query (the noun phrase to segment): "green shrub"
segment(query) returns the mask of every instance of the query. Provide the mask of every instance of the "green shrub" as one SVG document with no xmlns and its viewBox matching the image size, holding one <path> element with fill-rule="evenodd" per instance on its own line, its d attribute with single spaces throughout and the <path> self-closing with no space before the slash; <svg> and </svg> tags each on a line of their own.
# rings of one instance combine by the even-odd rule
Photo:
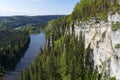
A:
<svg viewBox="0 0 120 80">
<path fill-rule="evenodd" d="M 113 25 L 112 30 L 114 31 L 118 31 L 116 30 L 120 29 L 120 22 L 117 22 L 117 23 Z"/>
<path fill-rule="evenodd" d="M 108 80 L 117 80 L 115 79 L 117 78 L 113 77 Z"/>
<path fill-rule="evenodd" d="M 116 48 L 120 48 L 120 44 L 116 44 L 115 46 Z"/>
</svg>

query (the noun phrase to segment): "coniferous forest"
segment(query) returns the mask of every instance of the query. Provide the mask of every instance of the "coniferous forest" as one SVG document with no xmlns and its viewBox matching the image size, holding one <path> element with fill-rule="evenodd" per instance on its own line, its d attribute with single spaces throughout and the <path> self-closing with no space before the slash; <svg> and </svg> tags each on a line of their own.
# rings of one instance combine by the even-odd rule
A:
<svg viewBox="0 0 120 80">
<path fill-rule="evenodd" d="M 112 11 L 113 13 L 120 10 L 120 6 L 118 2 L 118 0 L 80 0 L 76 5 L 73 11 L 70 15 L 64 16 L 58 16 L 56 17 L 60 19 L 53 20 L 51 20 L 51 17 L 47 19 L 45 18 L 46 21 L 40 24 L 42 25 L 46 35 L 46 45 L 44 49 L 40 49 L 40 53 L 35 60 L 30 66 L 30 67 L 21 72 L 21 77 L 20 75 L 21 80 L 116 80 L 113 76 L 113 78 L 108 78 L 106 79 L 106 75 L 102 75 L 105 73 L 99 73 L 97 67 L 93 66 L 94 64 L 92 57 L 91 59 L 91 54 L 93 50 L 90 48 L 90 44 L 86 50 L 85 47 L 85 41 L 83 35 L 85 35 L 81 32 L 79 33 L 80 35 L 79 36 L 75 36 L 74 27 L 75 22 L 88 20 L 94 17 L 98 19 L 106 21 L 108 12 Z M 30 40 L 30 38 L 29 33 L 40 32 L 37 30 L 41 28 L 36 27 L 36 25 L 40 26 L 39 21 L 37 17 L 37 21 L 33 18 L 35 17 L 29 17 L 32 18 L 33 22 L 38 23 L 35 25 L 31 22 L 31 18 L 29 21 L 27 18 L 28 22 L 19 24 L 18 20 L 18 23 L 14 24 L 9 23 L 9 24 L 4 24 L 6 23 L 6 19 L 1 22 L 0 27 L 0 76 L 3 76 L 4 73 L 9 70 L 13 69 L 17 63 L 24 54 L 24 51 L 28 48 Z M 16 28 L 17 24 L 18 25 L 22 26 L 19 30 L 14 30 L 11 28 Z M 18 17 L 12 17 L 14 23 L 14 20 L 18 19 Z M 9 26 L 7 25 L 11 24 L 10 27 L 6 27 L 6 25 Z M 26 25 L 29 24 L 29 23 L 33 25 Z M 20 17 L 20 21 L 22 17 Z M 24 27 L 23 26 L 27 26 L 28 27 Z"/>
<path fill-rule="evenodd" d="M 93 70 L 93 64 L 91 59 L 90 61 L 90 53 L 92 50 L 89 46 L 86 50 L 84 47 L 84 40 L 82 36 L 82 32 L 81 34 L 80 32 L 79 41 L 77 36 L 76 38 L 74 34 L 72 34 L 70 35 L 65 33 L 65 28 L 70 26 L 69 23 L 69 19 L 68 17 L 64 17 L 64 18 L 49 22 L 46 28 L 46 32 L 48 41 L 47 40 L 46 46 L 44 50 L 41 49 L 41 53 L 40 54 L 28 69 L 27 69 L 21 73 L 21 80 L 102 80 L 103 78 L 102 73 L 100 74 L 98 73 L 97 66 L 95 70 Z M 108 80 L 115 80 L 115 78 L 111 78 Z M 62 28 L 59 27 L 61 27 L 62 25 Z M 62 30 L 60 30 L 61 28 Z M 73 31 L 72 33 L 74 33 Z"/>
<path fill-rule="evenodd" d="M 17 63 L 24 54 L 24 53 L 27 48 L 30 41 L 30 38 L 27 32 L 20 31 L 10 30 L 0 30 L 0 76 L 4 75 L 2 74 L 9 70 L 13 69 L 15 67 Z"/>
<path fill-rule="evenodd" d="M 15 69 L 16 65 L 20 62 L 21 57 L 25 56 L 24 55 L 24 54 L 29 47 L 30 39 L 30 34 L 35 33 L 37 34 L 38 33 L 44 29 L 44 26 L 48 23 L 46 22 L 52 19 L 56 19 L 65 15 L 51 15 L 49 16 L 35 16 L 31 17 L 21 16 L 3 17 L 0 17 L 0 80 L 4 75 L 4 74 L 10 71 Z"/>
<path fill-rule="evenodd" d="M 80 20 L 85 20 L 89 19 L 94 16 L 100 19 L 105 20 L 107 19 L 107 15 L 109 11 L 112 11 L 113 13 L 120 10 L 120 6 L 118 1 L 120 0 L 80 0 L 79 4 L 78 2 L 77 5 L 75 7 L 73 13 L 72 11 L 72 15 L 71 15 L 73 20 L 77 20 L 75 19 Z"/>
<path fill-rule="evenodd" d="M 97 72 L 97 68 L 94 72 L 92 69 L 92 66 L 89 66 L 93 63 L 90 63 L 89 58 L 89 54 L 91 50 L 89 48 L 86 50 L 84 50 L 84 43 L 82 39 L 82 37 L 81 36 L 79 41 L 73 36 L 68 35 L 66 36 L 61 35 L 61 37 L 54 42 L 55 44 L 53 49 L 51 46 L 46 46 L 48 47 L 44 50 L 41 50 L 40 56 L 38 56 L 36 60 L 30 67 L 31 68 L 24 70 L 26 71 L 21 74 L 21 80 L 89 80 L 96 80 L 100 74 L 98 76 Z"/>
<path fill-rule="evenodd" d="M 65 32 L 67 31 L 69 32 L 69 27 L 71 26 L 74 25 L 74 21 L 86 20 L 89 19 L 94 16 L 102 20 L 106 20 L 107 18 L 107 14 L 109 11 L 113 11 L 119 10 L 119 6 L 117 0 L 80 0 L 80 2 L 76 5 L 72 14 L 64 17 L 60 19 L 49 21 L 47 26 L 46 27 L 45 32 L 46 30 L 47 40 L 48 40 L 46 46 L 44 50 L 41 50 L 41 53 L 28 69 L 27 69 L 21 73 L 21 80 L 104 80 L 102 79 L 106 76 L 101 76 L 104 74 L 102 73 L 98 73 L 97 66 L 95 70 L 93 70 L 93 63 L 91 59 L 90 58 L 90 52 L 93 50 L 89 47 L 86 49 L 85 50 L 84 44 L 84 40 L 82 36 L 82 33 L 80 33 L 79 39 L 74 35 L 74 31 L 72 31 L 72 34 L 70 33 Z M 115 80 L 115 78 L 109 78 L 109 80 Z M 71 25 L 71 22 L 73 22 L 73 24 Z"/>
</svg>

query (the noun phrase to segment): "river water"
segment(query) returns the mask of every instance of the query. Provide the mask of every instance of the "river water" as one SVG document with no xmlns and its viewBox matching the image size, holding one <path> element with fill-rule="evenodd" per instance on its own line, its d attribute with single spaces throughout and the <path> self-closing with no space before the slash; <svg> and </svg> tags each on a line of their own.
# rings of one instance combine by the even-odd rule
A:
<svg viewBox="0 0 120 80">
<path fill-rule="evenodd" d="M 45 37 L 45 33 L 43 32 L 39 33 L 41 34 L 31 34 L 30 37 L 31 41 L 30 42 L 29 47 L 22 58 L 21 58 L 19 63 L 17 64 L 15 69 L 14 70 L 9 72 L 4 75 L 3 80 L 20 80 L 20 75 L 21 71 L 22 71 L 30 66 L 31 62 L 33 62 L 36 58 L 40 52 L 40 48 L 44 48 L 46 41 Z"/>
</svg>

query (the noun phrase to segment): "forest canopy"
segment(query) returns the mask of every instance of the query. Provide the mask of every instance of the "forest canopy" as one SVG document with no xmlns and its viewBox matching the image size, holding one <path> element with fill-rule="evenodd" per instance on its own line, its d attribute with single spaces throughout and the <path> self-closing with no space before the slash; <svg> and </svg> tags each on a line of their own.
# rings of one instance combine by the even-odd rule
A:
<svg viewBox="0 0 120 80">
<path fill-rule="evenodd" d="M 72 19 L 74 20 L 78 19 L 79 20 L 84 20 L 89 19 L 94 16 L 95 16 L 101 19 L 106 20 L 107 16 L 107 13 L 110 11 L 114 11 L 115 6 L 117 9 L 116 10 L 120 7 L 119 4 L 118 0 L 80 0 L 79 4 L 78 2 L 77 5 L 75 7 L 73 12 L 72 13 Z"/>
</svg>

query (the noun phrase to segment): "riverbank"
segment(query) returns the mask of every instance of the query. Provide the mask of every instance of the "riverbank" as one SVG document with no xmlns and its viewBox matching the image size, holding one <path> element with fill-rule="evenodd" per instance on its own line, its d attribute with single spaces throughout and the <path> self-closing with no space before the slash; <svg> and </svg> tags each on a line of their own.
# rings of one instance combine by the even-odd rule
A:
<svg viewBox="0 0 120 80">
<path fill-rule="evenodd" d="M 20 60 L 20 59 L 23 55 L 24 57 L 24 54 L 29 47 L 30 39 L 29 39 L 27 43 L 24 44 L 24 48 L 23 46 L 20 50 L 22 52 L 17 53 L 20 55 L 18 55 L 18 59 L 16 61 L 15 60 L 13 64 L 11 64 L 12 66 L 10 69 L 4 70 L 4 68 L 2 73 L 1 71 L 0 80 L 3 80 L 4 75 L 10 71 L 14 70 L 18 62 L 19 64 Z M 29 36 L 29 38 L 30 38 L 30 37 Z"/>
<path fill-rule="evenodd" d="M 44 48 L 46 41 L 45 37 L 45 33 L 43 32 L 42 32 L 38 34 L 31 34 L 30 37 L 30 43 L 28 48 L 24 55 L 20 60 L 20 62 L 16 65 L 15 69 L 11 71 L 4 75 L 3 80 L 20 80 L 20 75 L 21 71 L 22 71 L 30 66 L 30 65 L 36 58 L 40 52 L 40 48 Z"/>
<path fill-rule="evenodd" d="M 24 53 L 27 49 L 29 45 L 30 39 L 30 37 L 28 33 L 24 31 L 19 31 L 13 30 L 7 29 L 9 30 L 4 29 L 6 30 L 0 30 L 0 77 L 4 76 L 4 74 L 11 70 L 13 70 L 18 62 L 20 61 L 20 59 L 24 54 Z"/>
</svg>

